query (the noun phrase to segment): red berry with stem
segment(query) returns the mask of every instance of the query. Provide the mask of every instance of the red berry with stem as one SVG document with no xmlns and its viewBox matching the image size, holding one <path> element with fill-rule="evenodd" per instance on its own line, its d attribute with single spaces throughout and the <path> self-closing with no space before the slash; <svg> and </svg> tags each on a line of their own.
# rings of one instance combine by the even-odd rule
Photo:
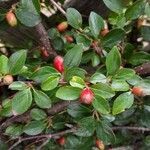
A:
<svg viewBox="0 0 150 150">
<path fill-rule="evenodd" d="M 6 75 L 5 77 L 4 75 L 3 82 L 5 85 L 9 85 L 14 82 L 12 81 L 14 80 L 12 75 Z"/>
<path fill-rule="evenodd" d="M 68 43 L 73 43 L 74 40 L 72 36 L 68 35 L 65 35 L 65 38 Z"/>
<path fill-rule="evenodd" d="M 60 32 L 64 32 L 68 27 L 68 23 L 67 22 L 63 22 L 59 24 L 58 23 L 57 30 Z"/>
<path fill-rule="evenodd" d="M 94 94 L 91 89 L 87 87 L 88 88 L 83 89 L 80 95 L 80 102 L 86 104 L 91 104 L 93 102 L 94 98 Z"/>
<path fill-rule="evenodd" d="M 103 141 L 102 141 L 98 139 L 96 141 L 96 147 L 100 149 L 98 150 L 104 150 L 105 149 L 105 145 L 104 145 Z"/>
<path fill-rule="evenodd" d="M 65 72 L 64 71 L 64 61 L 63 57 L 59 56 L 56 56 L 54 59 L 54 60 L 53 64 L 55 69 L 59 71 L 61 73 Z"/>
</svg>

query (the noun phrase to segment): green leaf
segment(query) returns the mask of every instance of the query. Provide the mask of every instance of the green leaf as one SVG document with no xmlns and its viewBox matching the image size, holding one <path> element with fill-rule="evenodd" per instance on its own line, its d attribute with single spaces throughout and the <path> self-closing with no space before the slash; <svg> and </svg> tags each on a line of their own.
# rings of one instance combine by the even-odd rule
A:
<svg viewBox="0 0 150 150">
<path fill-rule="evenodd" d="M 143 63 L 149 62 L 150 60 L 150 54 L 145 52 L 144 52 L 140 51 L 142 52 L 137 52 L 132 55 L 129 60 L 129 63 L 135 66 L 138 65 L 142 64 Z"/>
<path fill-rule="evenodd" d="M 92 34 L 96 39 L 99 35 L 101 30 L 104 26 L 104 23 L 103 18 L 96 13 L 95 12 L 91 12 L 89 18 L 89 26 Z"/>
<path fill-rule="evenodd" d="M 22 125 L 18 125 L 14 124 L 12 125 L 7 127 L 5 133 L 7 135 L 11 136 L 16 137 L 22 134 L 23 130 L 23 126 Z"/>
<path fill-rule="evenodd" d="M 103 1 L 108 8 L 112 11 L 118 13 L 122 13 L 124 8 L 125 8 L 125 4 L 124 0 L 103 0 Z"/>
<path fill-rule="evenodd" d="M 91 86 L 92 90 L 95 94 L 96 95 L 98 95 L 104 98 L 110 98 L 114 96 L 115 94 L 115 93 L 111 88 L 111 87 L 106 84 L 101 83 L 97 83 L 97 84 Z"/>
<path fill-rule="evenodd" d="M 124 68 L 120 68 L 122 69 L 119 69 L 115 76 L 113 76 L 114 79 L 127 80 L 131 78 L 135 75 L 135 71 L 132 69 Z"/>
<path fill-rule="evenodd" d="M 93 54 L 93 55 L 91 59 L 92 62 L 92 66 L 95 67 L 99 65 L 100 63 L 100 58 L 98 54 L 94 53 Z"/>
<path fill-rule="evenodd" d="M 73 28 L 77 29 L 81 28 L 82 24 L 82 16 L 81 15 L 76 9 L 72 8 L 68 8 L 66 14 L 67 12 L 66 16 L 67 14 L 66 18 L 67 17 L 68 24 L 72 26 Z"/>
<path fill-rule="evenodd" d="M 150 4 L 147 2 L 145 6 L 145 13 L 149 18 L 150 16 Z"/>
<path fill-rule="evenodd" d="M 42 110 L 37 108 L 35 108 L 31 110 L 31 115 L 32 119 L 37 120 L 42 120 L 46 118 L 47 117 L 46 113 Z"/>
<path fill-rule="evenodd" d="M 39 24 L 41 21 L 41 19 L 39 13 L 35 7 L 33 1 L 31 0 L 21 0 L 20 4 L 16 11 L 16 15 L 20 22 L 26 26 L 31 27 L 32 27 Z"/>
<path fill-rule="evenodd" d="M 110 108 L 109 104 L 107 100 L 97 95 L 95 95 L 95 98 L 92 104 L 94 108 L 98 111 L 103 114 L 108 114 L 110 112 Z"/>
<path fill-rule="evenodd" d="M 111 88 L 115 91 L 126 91 L 130 89 L 129 83 L 128 85 L 127 82 L 123 80 L 113 80 L 112 83 Z"/>
<path fill-rule="evenodd" d="M 115 141 L 115 137 L 113 132 L 111 128 L 109 127 L 107 122 L 105 121 L 100 121 L 97 123 L 96 132 L 97 138 L 101 139 L 104 143 L 108 145 L 108 144 L 116 142 Z"/>
<path fill-rule="evenodd" d="M 0 73 L 5 74 L 8 72 L 8 59 L 5 55 L 1 55 L 0 58 Z"/>
<path fill-rule="evenodd" d="M 125 35 L 125 31 L 121 29 L 117 28 L 110 31 L 110 32 L 105 35 L 107 36 L 104 36 L 101 42 L 102 42 L 102 46 L 107 48 L 111 48 L 116 45 L 121 41 L 124 39 Z"/>
<path fill-rule="evenodd" d="M 95 119 L 92 117 L 85 117 L 87 118 L 82 118 L 82 119 L 78 121 L 79 127 L 75 133 L 75 135 L 84 137 L 88 137 L 93 135 L 95 130 L 96 124 Z"/>
<path fill-rule="evenodd" d="M 51 76 L 49 77 L 45 80 L 42 82 L 41 87 L 43 91 L 48 91 L 53 89 L 56 88 L 59 82 L 60 77 L 56 76 Z"/>
<path fill-rule="evenodd" d="M 26 89 L 22 91 L 20 91 L 16 94 L 12 100 L 12 110 L 17 114 L 21 114 L 27 111 L 31 105 L 32 103 L 32 95 L 30 89 Z"/>
<path fill-rule="evenodd" d="M 24 90 L 28 88 L 28 87 L 24 82 L 18 81 L 13 82 L 10 86 L 9 84 L 9 89 L 14 90 Z"/>
<path fill-rule="evenodd" d="M 46 126 L 45 123 L 44 123 L 41 121 L 31 121 L 30 123 L 26 125 L 23 129 L 24 133 L 28 134 L 29 135 L 35 135 L 39 134 L 44 130 Z"/>
<path fill-rule="evenodd" d="M 112 113 L 114 115 L 118 114 L 124 111 L 125 111 L 125 109 L 129 108 L 133 105 L 134 99 L 133 93 L 132 95 L 131 92 L 127 92 L 125 93 L 124 93 L 118 96 L 115 100 L 113 104 L 113 108 Z"/>
<path fill-rule="evenodd" d="M 121 56 L 117 47 L 113 47 L 111 51 L 109 53 L 106 58 L 106 63 L 107 73 L 110 75 L 112 75 L 116 73 L 119 69 L 121 65 Z"/>
<path fill-rule="evenodd" d="M 76 87 L 66 86 L 62 87 L 60 87 L 57 91 L 56 93 L 56 97 L 61 99 L 64 100 L 77 100 L 75 99 L 79 98 L 81 91 L 81 89 Z"/>
<path fill-rule="evenodd" d="M 150 41 L 150 26 L 142 26 L 140 31 L 141 33 L 142 38 L 143 36 L 143 40 L 148 41 Z"/>
<path fill-rule="evenodd" d="M 65 78 L 66 81 L 70 81 L 71 80 L 73 76 L 77 76 L 82 78 L 83 80 L 85 77 L 86 71 L 80 68 L 76 67 L 72 67 L 70 68 L 66 71 Z"/>
<path fill-rule="evenodd" d="M 125 15 L 127 19 L 128 20 L 132 20 L 137 18 L 141 15 L 143 14 L 144 9 L 145 5 L 145 1 L 141 0 L 138 0 L 134 2 L 133 5 L 132 5 L 126 10 Z"/>
<path fill-rule="evenodd" d="M 47 79 L 49 76 L 54 75 L 55 76 L 60 75 L 60 73 L 52 67 L 47 66 L 43 66 L 45 67 L 42 67 L 36 71 L 32 74 L 31 79 L 35 80 L 37 82 L 41 82 Z"/>
<path fill-rule="evenodd" d="M 67 52 L 64 58 L 64 60 L 65 66 L 69 67 L 78 66 L 79 66 L 79 65 L 81 61 L 83 50 L 83 46 L 81 45 L 75 45 L 72 49 Z"/>
<path fill-rule="evenodd" d="M 105 75 L 102 74 L 98 72 L 97 72 L 91 76 L 90 81 L 91 83 L 95 84 L 101 82 L 102 83 L 106 83 L 107 80 Z"/>
<path fill-rule="evenodd" d="M 68 114 L 74 118 L 78 119 L 82 119 L 84 117 L 89 116 L 92 112 L 89 108 L 81 104 L 75 103 L 74 104 L 70 104 L 67 109 Z"/>
<path fill-rule="evenodd" d="M 83 79 L 77 76 L 73 76 L 71 80 L 70 81 L 70 85 L 74 87 L 77 87 L 83 89 L 85 87 L 85 83 Z"/>
<path fill-rule="evenodd" d="M 34 97 L 34 100 L 39 107 L 42 108 L 50 108 L 51 106 L 51 100 L 46 94 L 41 91 L 37 90 L 34 89 L 33 93 Z"/>
<path fill-rule="evenodd" d="M 25 63 L 26 60 L 27 52 L 26 50 L 21 50 L 19 51 L 18 51 L 12 54 L 10 57 L 8 62 L 9 72 L 10 73 L 13 75 L 15 75 L 19 73 L 23 67 Z"/>
</svg>

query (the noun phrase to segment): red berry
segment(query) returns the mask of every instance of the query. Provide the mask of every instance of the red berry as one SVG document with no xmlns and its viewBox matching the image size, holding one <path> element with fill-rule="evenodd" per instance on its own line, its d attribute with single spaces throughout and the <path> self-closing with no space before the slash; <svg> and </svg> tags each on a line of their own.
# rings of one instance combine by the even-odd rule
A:
<svg viewBox="0 0 150 150">
<path fill-rule="evenodd" d="M 132 89 L 132 93 L 137 96 L 142 96 L 143 94 L 143 89 L 140 87 L 133 87 Z"/>
<path fill-rule="evenodd" d="M 68 27 L 68 23 L 67 22 L 64 22 L 60 23 L 57 27 L 58 31 L 60 32 L 64 32 Z"/>
<path fill-rule="evenodd" d="M 6 75 L 3 79 L 3 83 L 6 85 L 10 85 L 13 81 L 13 76 L 11 75 Z"/>
<path fill-rule="evenodd" d="M 65 34 L 65 38 L 68 43 L 72 43 L 74 40 L 72 36 L 66 35 Z"/>
<path fill-rule="evenodd" d="M 15 14 L 11 11 L 10 11 L 6 13 L 6 21 L 7 21 L 9 25 L 13 27 L 17 25 L 17 20 Z"/>
<path fill-rule="evenodd" d="M 65 143 L 65 138 L 64 137 L 60 137 L 57 141 L 59 145 L 63 146 Z"/>
<path fill-rule="evenodd" d="M 53 63 L 55 69 L 59 71 L 61 73 L 65 72 L 64 71 L 64 59 L 60 56 L 56 56 Z"/>
<path fill-rule="evenodd" d="M 102 141 L 98 139 L 96 141 L 96 147 L 100 149 L 98 150 L 104 150 L 105 149 L 105 145 L 104 145 L 103 141 Z"/>
<path fill-rule="evenodd" d="M 81 103 L 87 104 L 91 104 L 92 103 L 94 98 L 94 94 L 91 89 L 87 88 L 83 89 L 80 95 L 80 99 Z"/>
</svg>

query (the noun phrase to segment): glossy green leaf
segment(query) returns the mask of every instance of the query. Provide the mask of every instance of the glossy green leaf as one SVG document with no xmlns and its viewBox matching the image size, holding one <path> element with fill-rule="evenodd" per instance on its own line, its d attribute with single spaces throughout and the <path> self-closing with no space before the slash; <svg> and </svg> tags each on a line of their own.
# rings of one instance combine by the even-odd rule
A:
<svg viewBox="0 0 150 150">
<path fill-rule="evenodd" d="M 73 76 L 71 80 L 70 81 L 70 85 L 74 87 L 77 87 L 83 89 L 85 87 L 85 83 L 83 79 L 77 76 Z"/>
<path fill-rule="evenodd" d="M 41 87 L 43 91 L 47 91 L 52 90 L 57 87 L 57 86 L 59 82 L 60 77 L 56 76 L 51 76 L 49 77 L 45 80 L 42 82 Z"/>
<path fill-rule="evenodd" d="M 95 12 L 91 12 L 89 18 L 89 26 L 92 34 L 96 39 L 99 35 L 101 30 L 104 26 L 104 23 L 103 18 L 96 13 Z"/>
<path fill-rule="evenodd" d="M 80 64 L 83 52 L 83 46 L 81 45 L 75 45 L 72 49 L 67 52 L 64 58 L 65 67 L 66 66 L 68 67 L 79 66 L 79 64 Z"/>
<path fill-rule="evenodd" d="M 133 105 L 134 99 L 133 93 L 132 95 L 131 92 L 127 92 L 125 93 L 124 93 L 118 96 L 115 100 L 113 104 L 113 108 L 112 113 L 114 115 L 118 114 L 124 111 L 125 111 L 125 109 L 129 108 Z"/>
<path fill-rule="evenodd" d="M 44 125 L 46 124 L 41 121 L 31 121 L 30 123 L 26 125 L 23 129 L 24 133 L 28 134 L 29 135 L 37 135 L 41 133 L 45 128 L 46 126 Z"/>
<path fill-rule="evenodd" d="M 66 16 L 67 14 L 66 18 L 67 17 L 68 24 L 72 26 L 73 28 L 77 29 L 81 28 L 82 24 L 82 16 L 81 15 L 76 9 L 72 8 L 68 8 L 66 14 L 67 12 Z"/>
<path fill-rule="evenodd" d="M 110 75 L 112 75 L 116 73 L 119 69 L 121 65 L 121 56 L 117 47 L 113 47 L 112 49 L 106 57 L 106 63 L 107 73 Z"/>
<path fill-rule="evenodd" d="M 109 104 L 107 100 L 97 95 L 95 95 L 95 98 L 92 104 L 95 109 L 99 112 L 103 114 L 108 114 L 110 112 L 110 108 Z"/>
<path fill-rule="evenodd" d="M 18 51 L 12 54 L 9 59 L 8 64 L 9 69 L 9 73 L 15 75 L 19 73 L 25 64 L 27 53 L 27 51 L 25 50 L 21 50 L 19 51 Z"/>
<path fill-rule="evenodd" d="M 145 6 L 145 13 L 149 18 L 150 16 L 150 4 L 147 2 Z"/>
<path fill-rule="evenodd" d="M 61 99 L 64 100 L 77 100 L 75 99 L 79 98 L 81 91 L 81 89 L 76 87 L 66 86 L 62 87 L 60 87 L 57 91 L 56 93 L 56 97 Z"/>
<path fill-rule="evenodd" d="M 32 94 L 30 90 L 31 89 L 26 89 L 22 91 L 20 91 L 13 97 L 12 102 L 12 108 L 13 112 L 17 114 L 21 114 L 27 111 L 31 105 L 32 103 Z"/>
<path fill-rule="evenodd" d="M 96 84 L 91 86 L 92 90 L 95 94 L 96 95 L 100 96 L 104 98 L 110 98 L 114 96 L 115 94 L 115 93 L 111 88 L 111 87 L 106 84 L 102 83 L 98 83 Z"/>
<path fill-rule="evenodd" d="M 51 106 L 51 100 L 44 92 L 37 90 L 34 89 L 33 93 L 34 97 L 34 100 L 37 105 L 41 108 L 50 108 Z"/>
<path fill-rule="evenodd" d="M 143 14 L 144 10 L 145 3 L 144 0 L 138 0 L 136 1 L 126 10 L 125 15 L 127 19 L 128 20 L 132 20 L 137 18 L 141 15 Z"/>
<path fill-rule="evenodd" d="M 32 109 L 30 114 L 31 114 L 32 119 L 37 120 L 42 120 L 46 118 L 47 117 L 46 113 L 41 109 L 35 108 L 33 109 Z"/>
<path fill-rule="evenodd" d="M 93 55 L 91 59 L 92 62 L 92 66 L 95 67 L 99 65 L 100 63 L 100 58 L 98 54 L 94 53 L 93 54 Z"/>
<path fill-rule="evenodd" d="M 95 84 L 101 82 L 102 83 L 106 83 L 107 80 L 105 75 L 102 74 L 98 72 L 97 72 L 91 76 L 90 81 L 91 83 Z"/>
<path fill-rule="evenodd" d="M 10 86 L 9 84 L 9 89 L 14 90 L 24 90 L 28 88 L 28 87 L 24 82 L 20 81 L 17 81 L 13 82 Z"/>
<path fill-rule="evenodd" d="M 34 5 L 33 1 L 31 0 L 21 0 L 20 4 L 16 11 L 16 15 L 20 22 L 26 26 L 31 27 L 32 27 L 39 24 L 41 21 L 41 19 L 39 13 Z"/>
<path fill-rule="evenodd" d="M 1 55 L 0 58 L 0 73 L 2 74 L 6 74 L 8 71 L 8 59 L 5 55 Z"/>
</svg>

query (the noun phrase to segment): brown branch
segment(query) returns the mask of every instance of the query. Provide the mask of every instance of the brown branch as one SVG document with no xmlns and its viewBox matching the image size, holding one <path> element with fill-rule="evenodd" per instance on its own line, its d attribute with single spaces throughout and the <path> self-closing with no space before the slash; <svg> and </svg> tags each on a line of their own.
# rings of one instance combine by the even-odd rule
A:
<svg viewBox="0 0 150 150">
<path fill-rule="evenodd" d="M 112 130 L 123 130 L 124 129 L 129 130 L 140 131 L 145 132 L 149 132 L 150 130 L 150 128 L 138 127 L 122 126 L 117 126 L 119 127 L 112 127 Z"/>
<path fill-rule="evenodd" d="M 35 31 L 36 29 L 40 42 L 40 46 L 45 48 L 46 52 L 47 50 L 49 54 L 54 57 L 58 55 L 57 54 L 53 48 L 52 48 L 48 35 L 46 30 L 42 23 L 39 23 L 39 24 L 35 26 Z"/>
<path fill-rule="evenodd" d="M 150 74 L 150 62 L 146 63 L 145 63 L 140 66 L 139 66 L 134 69 L 136 73 L 140 75 L 141 76 L 149 76 Z"/>
<path fill-rule="evenodd" d="M 0 128 L 0 132 L 2 132 L 2 130 L 14 123 L 17 122 L 25 122 L 31 119 L 30 112 L 29 110 L 28 112 L 27 112 L 23 114 L 18 116 L 14 116 L 10 118 L 9 118 L 4 122 L 1 124 Z M 75 103 L 77 102 L 64 101 L 56 103 L 53 107 L 47 110 L 48 115 L 51 116 L 56 114 L 66 109 L 66 107 L 70 104 Z"/>
<path fill-rule="evenodd" d="M 44 138 L 49 139 L 54 138 L 54 139 L 69 133 L 75 132 L 76 131 L 76 127 L 74 127 L 74 128 L 63 131 L 57 133 L 51 134 L 47 134 L 34 136 L 22 138 L 19 138 L 19 140 L 11 146 L 8 150 L 11 150 L 15 148 L 16 146 L 25 141 L 32 140 L 40 138 Z"/>
</svg>

